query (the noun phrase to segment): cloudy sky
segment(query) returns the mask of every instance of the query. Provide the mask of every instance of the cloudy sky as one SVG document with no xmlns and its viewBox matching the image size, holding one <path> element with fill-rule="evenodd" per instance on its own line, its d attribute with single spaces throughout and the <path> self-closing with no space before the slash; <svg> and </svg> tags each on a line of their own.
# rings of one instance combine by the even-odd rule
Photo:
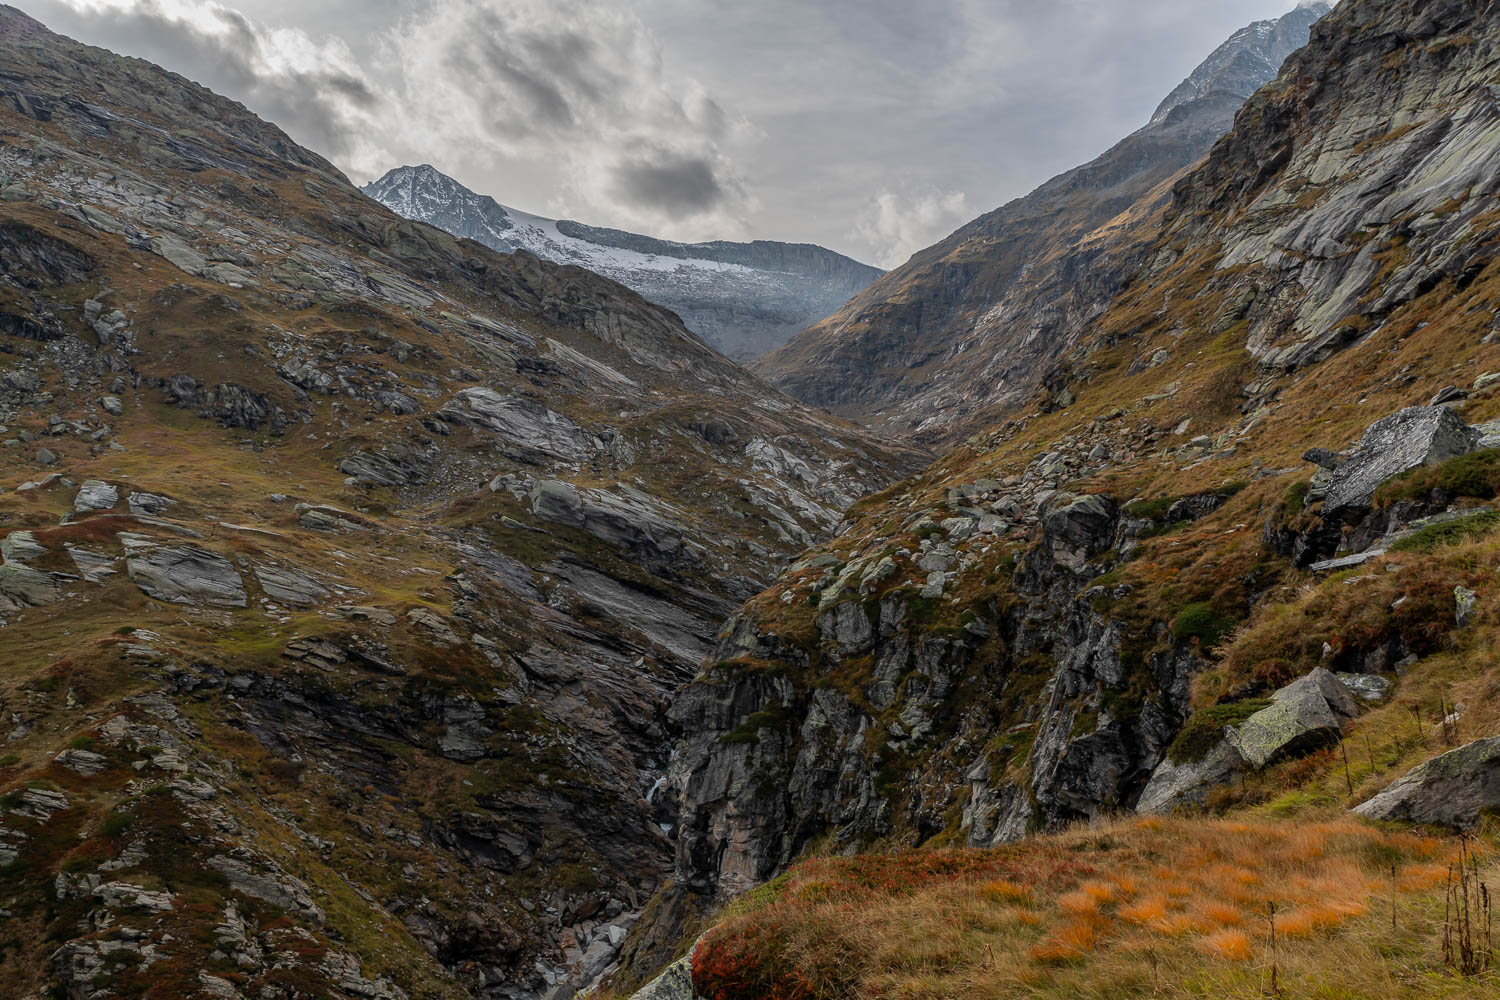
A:
<svg viewBox="0 0 1500 1000">
<path fill-rule="evenodd" d="M 429 162 L 480 192 L 527 211 L 686 240 L 760 238 L 819 243 L 889 267 L 962 224 L 1103 151 L 1146 121 L 1157 103 L 1230 33 L 1252 20 L 1281 15 L 1295 0 L 226 0 L 10 0 L 58 31 L 164 65 L 241 101 L 341 165 L 359 184 L 403 163 Z"/>
</svg>

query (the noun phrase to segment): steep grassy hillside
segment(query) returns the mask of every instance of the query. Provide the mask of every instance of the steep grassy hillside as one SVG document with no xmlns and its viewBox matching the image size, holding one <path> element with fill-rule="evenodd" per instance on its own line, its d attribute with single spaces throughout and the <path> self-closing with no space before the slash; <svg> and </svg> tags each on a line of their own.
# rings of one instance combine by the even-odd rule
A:
<svg viewBox="0 0 1500 1000">
<path fill-rule="evenodd" d="M 674 891 L 704 907 L 725 905 L 807 857 L 894 852 L 921 871 L 927 848 L 986 849 L 963 864 L 1023 866 L 1033 837 L 1095 823 L 1053 845 L 1125 835 L 1120 813 L 1219 815 L 1266 830 L 1269 842 L 1324 823 L 1359 842 L 1384 836 L 1352 824 L 1347 811 L 1484 830 L 1496 800 L 1496 576 L 1500 569 L 1493 475 L 1500 401 L 1493 111 L 1486 81 L 1496 79 L 1500 21 L 1480 4 L 1349 0 L 1316 27 L 1312 44 L 1246 106 L 1204 166 L 1177 184 L 1148 261 L 1025 406 L 994 413 L 994 424 L 915 478 L 859 502 L 835 540 L 808 553 L 724 631 L 711 664 L 672 707 L 684 731 L 670 776 L 682 800 Z M 898 903 L 848 896 L 850 941 L 914 943 L 911 957 L 830 960 L 856 979 L 792 988 L 787 996 L 954 995 L 955 983 L 1004 996 L 1112 989 L 1114 961 L 1133 995 L 1246 995 L 1263 986 L 1266 939 L 1246 930 L 1254 976 L 1220 962 L 1204 925 L 1170 946 L 1096 927 L 1123 947 L 1058 973 L 1019 954 L 1069 928 L 1056 909 L 1077 883 L 1044 883 L 1037 925 L 979 932 L 935 958 Z M 1377 983 L 1415 983 L 1416 995 L 1461 995 L 1442 978 L 1441 930 L 1429 918 L 1443 898 L 1426 887 L 1409 904 L 1421 920 L 1387 939 L 1372 916 L 1294 950 L 1303 995 L 1405 995 Z M 767 957 L 767 976 L 825 969 L 813 940 L 830 912 L 792 908 L 786 958 Z M 775 891 L 732 913 L 725 940 L 776 941 L 782 916 Z M 1170 844 L 1213 839 L 1219 826 L 1169 823 Z M 1302 903 L 1266 893 L 1242 903 L 1254 909 Z M 1167 963 L 1154 986 L 1137 946 Z M 1394 786 L 1414 768 L 1452 750 L 1458 755 Z"/>
</svg>

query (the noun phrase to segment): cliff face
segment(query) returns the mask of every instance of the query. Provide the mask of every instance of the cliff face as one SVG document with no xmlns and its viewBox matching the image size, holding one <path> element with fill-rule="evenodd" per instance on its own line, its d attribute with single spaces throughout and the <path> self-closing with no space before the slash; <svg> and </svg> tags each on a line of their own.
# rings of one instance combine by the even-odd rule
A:
<svg viewBox="0 0 1500 1000">
<path fill-rule="evenodd" d="M 1397 308 L 1450 279 L 1463 291 L 1484 266 L 1490 206 L 1483 196 L 1494 189 L 1497 168 L 1496 109 L 1490 89 L 1497 57 L 1488 12 L 1464 3 L 1414 4 L 1398 23 L 1388 5 L 1360 3 L 1315 28 L 1310 46 L 1291 60 L 1282 79 L 1253 97 L 1207 164 L 1176 191 L 1165 250 L 1142 275 L 1148 282 L 1160 280 L 1181 247 L 1216 241 L 1216 268 L 1235 277 L 1238 316 L 1249 323 L 1247 348 L 1265 366 L 1291 369 L 1326 357 L 1374 332 Z"/>
<path fill-rule="evenodd" d="M 1025 399 L 1050 364 L 1076 346 L 1089 322 L 1102 312 L 1138 267 L 1153 239 L 1172 183 L 1225 133 L 1244 99 L 1275 74 L 1286 46 L 1306 42 L 1308 27 L 1322 10 L 1305 8 L 1238 33 L 1167 100 L 1151 123 L 1096 160 L 1047 183 L 1033 193 L 979 219 L 874 283 L 844 308 L 754 364 L 756 370 L 798 398 L 903 433 L 946 443 L 983 424 L 983 412 Z"/>
<path fill-rule="evenodd" d="M 1121 287 L 1021 407 L 916 478 L 857 505 L 833 541 L 807 555 L 733 621 L 708 668 L 672 708 L 684 732 L 670 774 L 681 799 L 676 884 L 717 899 L 735 895 L 807 852 L 932 843 L 989 845 L 1116 811 L 1184 795 L 1193 803 L 1244 774 L 1277 785 L 1280 766 L 1318 743 L 1215 743 L 1227 722 L 1242 723 L 1315 667 L 1343 672 L 1353 690 L 1385 690 L 1397 670 L 1419 674 L 1437 651 L 1483 640 L 1459 635 L 1453 596 L 1471 587 L 1459 566 L 1414 545 L 1379 576 L 1328 579 L 1323 574 L 1369 563 L 1427 524 L 1461 518 L 1488 485 L 1376 489 L 1403 471 L 1495 446 L 1498 293 L 1494 79 L 1500 14 L 1469 3 L 1348 0 L 1314 29 L 1312 43 L 1238 113 L 1233 129 L 1164 201 L 1158 235 L 1121 274 Z M 1207 709 L 1209 764 L 1168 755 L 1189 720 Z M 1354 612 L 1352 584 L 1383 588 Z"/>
<path fill-rule="evenodd" d="M 830 314 L 883 273 L 819 246 L 770 242 L 685 244 L 573 222 L 544 219 L 500 205 L 492 198 L 476 194 L 429 166 L 398 168 L 364 188 L 365 192 L 400 214 L 480 242 L 504 254 L 523 249 L 547 260 L 584 267 L 617 281 L 677 313 L 687 326 L 725 353 L 740 358 L 764 354 L 814 322 Z"/>
<path fill-rule="evenodd" d="M 10 7 L 0 7 L 0 611 L 0 700 L 9 721 L 0 824 L 9 941 L 0 968 L 3 996 L 538 997 L 561 985 L 585 986 L 613 963 L 627 930 L 670 870 L 672 805 L 657 790 L 673 735 L 665 713 L 673 690 L 694 674 L 723 620 L 791 556 L 832 528 L 849 501 L 912 466 L 853 427 L 811 412 L 730 363 L 662 308 L 604 277 L 521 253 L 504 255 L 394 214 L 356 191 L 334 167 L 240 107 L 159 68 L 64 40 Z"/>
</svg>

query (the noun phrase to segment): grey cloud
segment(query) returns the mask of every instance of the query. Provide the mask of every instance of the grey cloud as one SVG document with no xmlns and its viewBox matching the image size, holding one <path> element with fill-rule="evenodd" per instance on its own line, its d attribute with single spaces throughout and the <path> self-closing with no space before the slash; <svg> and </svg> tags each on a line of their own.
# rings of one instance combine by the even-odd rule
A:
<svg viewBox="0 0 1500 1000">
<path fill-rule="evenodd" d="M 625 4 L 593 0 L 433 0 L 425 11 L 404 23 L 401 41 L 390 48 L 402 67 L 403 103 L 415 121 L 440 122 L 462 134 L 469 148 L 459 152 L 449 169 L 475 174 L 485 169 L 482 159 L 546 157 L 554 163 L 552 211 L 577 216 L 607 216 L 611 224 L 672 230 L 680 238 L 705 238 L 739 230 L 747 197 L 730 153 L 737 120 L 700 85 L 668 78 L 656 40 Z"/>
<path fill-rule="evenodd" d="M 152 59 L 233 96 L 366 180 L 394 163 L 428 161 L 517 207 L 681 239 L 747 236 L 823 243 L 866 259 L 889 260 L 957 223 L 958 192 L 967 196 L 963 210 L 978 215 L 1099 153 L 1147 120 L 1158 102 L 1225 37 L 1249 21 L 1286 12 L 1297 0 L 628 0 L 223 0 L 244 13 L 217 26 L 214 38 L 163 19 L 163 10 L 225 10 L 212 0 L 19 0 L 32 15 L 86 40 Z M 343 37 L 327 59 L 323 40 L 302 58 L 274 60 L 267 24 Z"/>
<path fill-rule="evenodd" d="M 158 0 L 138 0 L 133 7 L 74 7 L 61 0 L 40 0 L 32 9 L 53 28 L 88 40 L 107 39 L 110 47 L 155 61 L 242 103 L 284 128 L 302 142 L 337 161 L 349 159 L 368 140 L 369 116 L 379 109 L 381 99 L 368 79 L 331 61 L 298 66 L 278 57 L 276 42 L 242 13 L 219 6 L 205 7 L 202 20 L 187 20 Z"/>
</svg>

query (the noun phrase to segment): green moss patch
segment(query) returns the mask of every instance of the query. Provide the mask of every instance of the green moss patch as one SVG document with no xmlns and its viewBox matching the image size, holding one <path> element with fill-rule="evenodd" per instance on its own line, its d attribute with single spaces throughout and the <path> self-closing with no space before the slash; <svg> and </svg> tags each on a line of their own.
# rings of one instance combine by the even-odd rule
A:
<svg viewBox="0 0 1500 1000">
<path fill-rule="evenodd" d="M 1167 758 L 1175 764 L 1199 763 L 1219 743 L 1227 726 L 1237 726 L 1272 703 L 1268 700 L 1255 699 L 1239 702 L 1213 706 L 1196 713 L 1187 723 L 1168 749 Z"/>
<path fill-rule="evenodd" d="M 1172 628 L 1174 637 L 1179 640 L 1196 639 L 1203 647 L 1214 647 L 1234 628 L 1234 621 L 1218 614 L 1211 602 L 1197 602 L 1184 607 L 1174 617 Z"/>
<path fill-rule="evenodd" d="M 1487 449 L 1414 470 L 1382 486 L 1375 499 L 1379 506 L 1387 506 L 1405 500 L 1425 500 L 1436 490 L 1452 498 L 1473 498 L 1487 500 L 1500 495 L 1500 449 Z"/>
<path fill-rule="evenodd" d="M 1488 534 L 1500 524 L 1500 512 L 1486 512 L 1462 519 L 1428 526 L 1390 546 L 1390 552 L 1408 552 L 1421 553 L 1430 552 L 1438 548 L 1456 544 Z"/>
</svg>

